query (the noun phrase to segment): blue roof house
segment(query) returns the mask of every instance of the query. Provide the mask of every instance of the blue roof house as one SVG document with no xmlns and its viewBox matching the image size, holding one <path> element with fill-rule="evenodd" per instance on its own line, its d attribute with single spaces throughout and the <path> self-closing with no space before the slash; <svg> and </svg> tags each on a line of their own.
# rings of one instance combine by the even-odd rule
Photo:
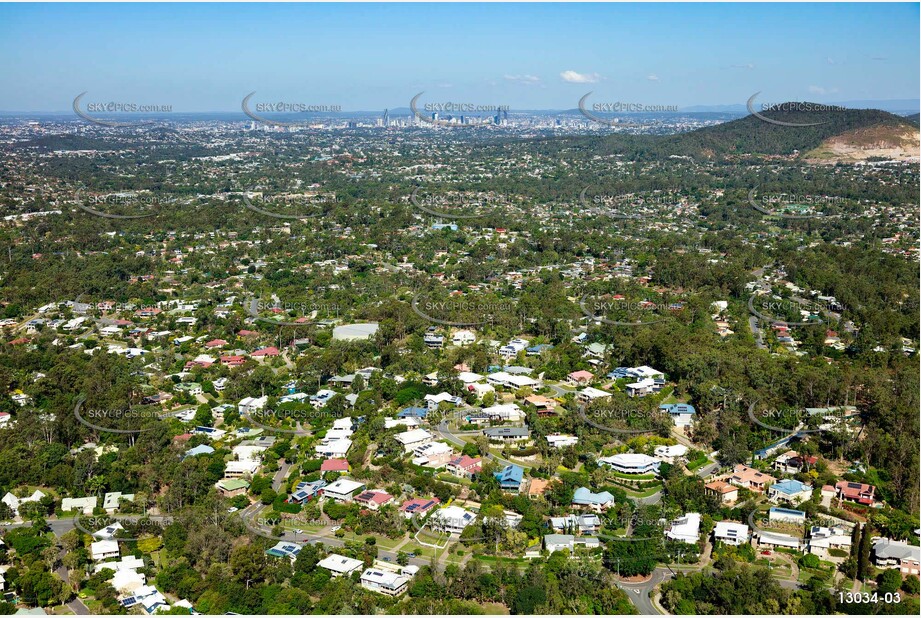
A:
<svg viewBox="0 0 921 618">
<path fill-rule="evenodd" d="M 499 482 L 500 487 L 505 491 L 513 492 L 517 493 L 520 489 L 521 483 L 523 479 L 524 471 L 522 467 L 512 464 L 510 464 L 497 473 L 495 473 L 495 477 Z"/>
</svg>

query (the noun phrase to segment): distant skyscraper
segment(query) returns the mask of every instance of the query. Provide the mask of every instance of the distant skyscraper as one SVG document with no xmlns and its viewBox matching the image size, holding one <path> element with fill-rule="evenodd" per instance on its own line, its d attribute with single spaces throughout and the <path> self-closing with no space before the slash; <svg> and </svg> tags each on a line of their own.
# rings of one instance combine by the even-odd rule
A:
<svg viewBox="0 0 921 618">
<path fill-rule="evenodd" d="M 383 126 L 385 127 L 389 126 L 389 109 L 385 109 L 383 115 Z"/>
</svg>

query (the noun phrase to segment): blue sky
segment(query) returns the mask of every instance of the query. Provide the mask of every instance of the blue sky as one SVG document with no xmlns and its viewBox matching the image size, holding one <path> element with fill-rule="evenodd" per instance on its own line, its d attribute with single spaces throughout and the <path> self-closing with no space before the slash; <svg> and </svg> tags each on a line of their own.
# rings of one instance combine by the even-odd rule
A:
<svg viewBox="0 0 921 618">
<path fill-rule="evenodd" d="M 0 111 L 66 111 L 77 94 L 88 90 L 87 100 L 173 105 L 173 111 L 238 111 L 243 96 L 256 90 L 256 100 L 342 106 L 346 111 L 406 107 L 412 95 L 425 90 L 424 100 L 509 105 L 513 109 L 574 108 L 580 96 L 594 90 L 597 100 L 680 106 L 743 103 L 755 91 L 762 91 L 759 101 L 809 100 L 822 102 L 919 98 L 919 4 L 383 4 L 199 4 L 66 4 L 0 5 Z"/>
</svg>

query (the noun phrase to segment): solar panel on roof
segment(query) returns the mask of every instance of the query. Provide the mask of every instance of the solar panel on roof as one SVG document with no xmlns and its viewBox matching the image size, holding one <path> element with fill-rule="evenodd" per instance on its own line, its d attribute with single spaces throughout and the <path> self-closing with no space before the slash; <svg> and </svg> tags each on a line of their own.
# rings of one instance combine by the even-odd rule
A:
<svg viewBox="0 0 921 618">
<path fill-rule="evenodd" d="M 859 483 L 857 483 L 849 482 L 848 485 L 849 488 L 855 489 L 859 489 L 863 486 Z"/>
</svg>

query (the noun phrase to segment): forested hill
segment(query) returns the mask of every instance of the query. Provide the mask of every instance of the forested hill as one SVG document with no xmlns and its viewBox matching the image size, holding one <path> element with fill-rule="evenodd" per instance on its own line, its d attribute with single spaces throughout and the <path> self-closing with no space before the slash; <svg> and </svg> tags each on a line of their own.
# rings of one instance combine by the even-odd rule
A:
<svg viewBox="0 0 921 618">
<path fill-rule="evenodd" d="M 897 144 L 906 131 L 917 132 L 917 127 L 910 119 L 879 110 L 853 109 L 839 109 L 826 111 L 788 111 L 774 110 L 758 112 L 762 117 L 775 121 L 802 126 L 791 126 L 776 124 L 753 115 L 714 126 L 685 133 L 663 137 L 614 135 L 604 138 L 596 145 L 603 151 L 624 153 L 639 157 L 680 155 L 696 157 L 716 157 L 736 154 L 791 155 L 811 151 L 830 139 L 858 130 L 873 128 L 887 140 Z M 816 107 L 816 103 L 785 104 Z"/>
</svg>

